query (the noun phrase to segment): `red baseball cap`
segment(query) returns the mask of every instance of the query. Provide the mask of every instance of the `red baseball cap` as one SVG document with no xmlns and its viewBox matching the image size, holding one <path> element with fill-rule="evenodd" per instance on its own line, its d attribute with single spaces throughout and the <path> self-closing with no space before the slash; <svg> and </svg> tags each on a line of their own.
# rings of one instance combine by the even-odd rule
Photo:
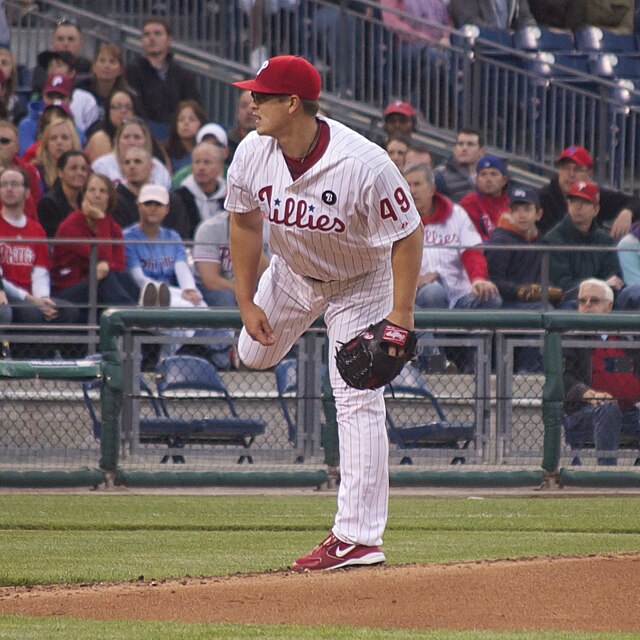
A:
<svg viewBox="0 0 640 640">
<path fill-rule="evenodd" d="M 70 97 L 73 90 L 73 82 L 71 78 L 62 74 L 49 74 L 46 81 L 43 91 L 43 95 L 53 94 L 51 93 L 59 94 L 65 97 Z"/>
<path fill-rule="evenodd" d="M 588 201 L 595 205 L 600 205 L 600 191 L 597 185 L 591 182 L 578 181 L 573 183 L 567 195 L 567 198 L 580 198 Z"/>
<path fill-rule="evenodd" d="M 312 64 L 302 57 L 290 55 L 282 55 L 271 58 L 263 63 L 254 79 L 232 83 L 236 87 L 258 93 L 289 95 L 298 95 L 301 99 L 312 100 L 318 100 L 321 88 L 321 77 L 319 72 Z"/>
<path fill-rule="evenodd" d="M 400 101 L 395 101 L 386 106 L 384 113 L 384 118 L 392 114 L 400 114 L 410 118 L 415 118 L 415 110 L 409 103 Z"/>
<path fill-rule="evenodd" d="M 584 147 L 573 145 L 563 150 L 558 159 L 558 162 L 565 160 L 570 160 L 583 167 L 589 167 L 593 166 L 593 160 L 590 154 Z"/>
</svg>

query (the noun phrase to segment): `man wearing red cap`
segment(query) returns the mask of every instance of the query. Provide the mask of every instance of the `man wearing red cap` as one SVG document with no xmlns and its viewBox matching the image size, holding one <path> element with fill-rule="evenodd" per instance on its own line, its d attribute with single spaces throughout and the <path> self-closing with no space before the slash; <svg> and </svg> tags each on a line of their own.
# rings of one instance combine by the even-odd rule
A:
<svg viewBox="0 0 640 640">
<path fill-rule="evenodd" d="M 577 308 L 577 295 L 580 283 L 586 278 L 597 278 L 606 282 L 617 293 L 615 307 L 619 309 L 640 309 L 640 285 L 626 287 L 621 277 L 621 271 L 616 252 L 587 250 L 579 251 L 552 250 L 550 257 L 549 274 L 551 284 L 564 290 L 565 298 L 561 306 L 569 308 Z M 591 249 L 598 247 L 614 247 L 617 243 L 594 221 L 600 210 L 600 191 L 597 185 L 591 182 L 579 181 L 572 184 L 567 194 L 567 213 L 562 220 L 545 235 L 544 240 L 545 244 L 559 246 L 587 246 Z"/>
<path fill-rule="evenodd" d="M 563 218 L 567 210 L 567 195 L 573 183 L 577 181 L 591 181 L 593 176 L 593 159 L 587 150 L 581 146 L 572 145 L 562 151 L 558 158 L 556 175 L 549 184 L 541 189 L 539 194 L 543 215 L 538 224 L 539 232 L 544 235 Z M 619 238 L 626 234 L 631 226 L 632 222 L 640 218 L 640 200 L 623 192 L 602 188 L 600 192 L 600 211 L 598 215 L 598 222 L 604 227 L 609 228 L 612 238 Z"/>
<path fill-rule="evenodd" d="M 383 149 L 337 122 L 317 116 L 321 81 L 319 72 L 302 57 L 277 56 L 264 63 L 255 79 L 234 84 L 252 92 L 256 129 L 240 143 L 228 173 L 228 195 L 224 207 L 231 212 L 231 248 L 236 280 L 236 297 L 244 325 L 238 347 L 241 360 L 250 368 L 267 369 L 277 364 L 318 317 L 324 313 L 331 355 L 344 342 L 384 317 L 402 327 L 413 328 L 413 305 L 422 250 L 421 223 L 404 179 Z M 357 390 L 347 386 L 338 373 L 333 357 L 328 364 L 336 405 L 340 437 L 341 480 L 338 497 L 338 508 L 332 532 L 319 546 L 293 563 L 293 570 L 315 570 L 382 563 L 385 559 L 381 547 L 388 509 L 388 442 L 386 434 L 383 389 Z M 269 220 L 269 242 L 273 257 L 254 292 L 263 243 L 263 221 Z"/>
</svg>

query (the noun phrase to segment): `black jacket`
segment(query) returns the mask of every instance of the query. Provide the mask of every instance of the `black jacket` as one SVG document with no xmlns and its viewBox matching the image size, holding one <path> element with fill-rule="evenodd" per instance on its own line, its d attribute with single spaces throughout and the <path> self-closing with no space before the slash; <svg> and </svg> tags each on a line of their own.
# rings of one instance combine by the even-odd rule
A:
<svg viewBox="0 0 640 640">
<path fill-rule="evenodd" d="M 38 218 L 48 237 L 53 238 L 61 222 L 73 211 L 77 209 L 68 200 L 62 188 L 60 179 L 56 179 L 53 185 L 38 202 L 37 208 Z"/>
<path fill-rule="evenodd" d="M 160 76 L 155 68 L 143 56 L 139 56 L 126 66 L 125 74 L 127 82 L 138 94 L 142 110 L 141 117 L 154 122 L 171 123 L 178 102 L 188 99 L 200 100 L 197 91 L 193 74 L 174 61 L 172 53 L 167 56 L 167 73 L 164 81 Z"/>
<path fill-rule="evenodd" d="M 555 176 L 548 185 L 539 190 L 539 194 L 541 206 L 543 210 L 542 218 L 537 224 L 540 233 L 544 235 L 563 218 L 567 210 L 566 199 L 561 191 L 557 176 Z M 640 199 L 622 192 L 609 189 L 601 188 L 600 193 L 600 211 L 597 218 L 600 225 L 605 228 L 609 228 L 621 210 L 628 207 L 633 213 L 633 221 L 640 219 Z"/>
<path fill-rule="evenodd" d="M 509 229 L 498 227 L 494 231 L 486 243 L 484 253 L 486 258 L 490 280 L 496 284 L 504 301 L 515 301 L 517 297 L 517 290 L 520 285 L 536 283 L 540 283 L 540 273 L 542 257 L 542 253 L 538 251 L 519 251 L 515 249 L 491 249 L 490 246 L 509 245 L 518 245 L 527 246 L 540 245 L 539 236 L 532 241 L 527 241 L 518 233 Z"/>
<path fill-rule="evenodd" d="M 493 6 L 493 0 L 452 0 L 449 4 L 449 13 L 456 27 L 459 28 L 465 24 L 473 24 L 495 28 L 500 26 L 495 24 L 495 16 Z M 530 10 L 528 0 L 508 0 L 508 29 L 515 30 L 527 25 L 537 24 Z"/>
<path fill-rule="evenodd" d="M 583 0 L 529 0 L 529 4 L 532 14 L 540 25 L 576 31 L 585 25 L 586 17 L 585 4 Z"/>
<path fill-rule="evenodd" d="M 563 289 L 568 297 L 575 298 L 580 282 L 588 278 L 598 278 L 606 281 L 610 277 L 616 275 L 621 277 L 621 271 L 616 251 L 586 251 L 552 251 L 550 256 L 549 275 L 551 284 Z M 616 245 L 614 240 L 594 222 L 587 233 L 583 233 L 575 227 L 567 213 L 562 220 L 543 238 L 546 245 L 566 246 L 609 247 Z"/>
</svg>

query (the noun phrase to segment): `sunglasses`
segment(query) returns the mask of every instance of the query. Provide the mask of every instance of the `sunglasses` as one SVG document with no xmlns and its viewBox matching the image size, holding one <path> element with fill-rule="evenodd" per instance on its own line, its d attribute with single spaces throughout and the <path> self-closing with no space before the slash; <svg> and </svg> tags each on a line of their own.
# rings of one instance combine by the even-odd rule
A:
<svg viewBox="0 0 640 640">
<path fill-rule="evenodd" d="M 275 99 L 280 98 L 280 99 L 288 97 L 288 95 L 268 93 L 251 92 L 252 100 L 256 105 L 260 105 L 271 100 Z"/>
<path fill-rule="evenodd" d="M 606 301 L 605 299 L 596 297 L 592 297 L 588 296 L 589 297 L 582 297 L 578 298 L 578 302 L 580 305 L 593 304 L 598 304 Z"/>
<path fill-rule="evenodd" d="M 3 145 L 7 145 L 15 142 L 14 138 L 0 137 L 0 144 Z"/>
</svg>

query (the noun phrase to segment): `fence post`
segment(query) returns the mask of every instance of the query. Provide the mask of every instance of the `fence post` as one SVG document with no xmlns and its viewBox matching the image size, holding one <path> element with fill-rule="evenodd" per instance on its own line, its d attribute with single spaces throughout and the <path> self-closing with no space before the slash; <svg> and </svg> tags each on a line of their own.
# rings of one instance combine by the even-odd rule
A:
<svg viewBox="0 0 640 640">
<path fill-rule="evenodd" d="M 561 334 L 559 330 L 547 330 L 545 333 L 543 359 L 544 363 L 545 379 L 543 390 L 542 414 L 544 427 L 543 456 L 542 467 L 547 478 L 556 478 L 558 471 L 561 441 L 561 426 L 563 411 L 563 403 L 564 397 Z"/>
</svg>

